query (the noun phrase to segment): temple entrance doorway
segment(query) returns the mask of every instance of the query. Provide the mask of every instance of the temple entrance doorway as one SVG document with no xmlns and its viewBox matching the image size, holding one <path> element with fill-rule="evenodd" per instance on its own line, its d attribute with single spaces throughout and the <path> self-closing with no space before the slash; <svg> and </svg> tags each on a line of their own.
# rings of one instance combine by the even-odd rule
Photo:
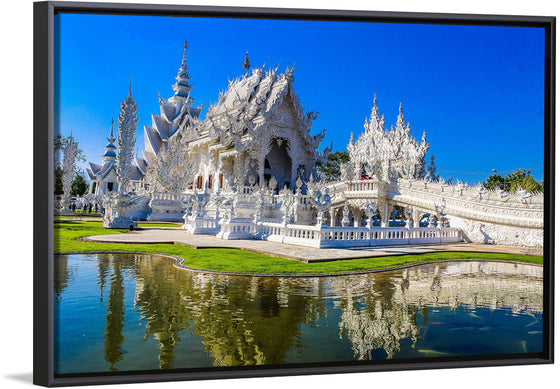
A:
<svg viewBox="0 0 560 389">
<path fill-rule="evenodd" d="M 286 185 L 290 188 L 292 180 L 291 174 L 292 170 L 292 161 L 288 151 L 288 141 L 282 138 L 274 138 L 271 142 L 271 148 L 265 159 L 264 164 L 265 182 L 266 180 L 267 185 L 269 180 L 265 179 L 269 177 L 274 177 L 278 183 L 278 189 L 282 189 Z"/>
</svg>

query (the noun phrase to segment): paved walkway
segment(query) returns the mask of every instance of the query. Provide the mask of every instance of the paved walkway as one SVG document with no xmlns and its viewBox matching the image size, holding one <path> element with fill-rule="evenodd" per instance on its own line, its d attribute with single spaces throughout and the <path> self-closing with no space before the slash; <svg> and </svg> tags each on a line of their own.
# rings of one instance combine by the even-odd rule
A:
<svg viewBox="0 0 560 389">
<path fill-rule="evenodd" d="M 198 249 L 211 248 L 233 248 L 275 256 L 298 260 L 304 262 L 312 262 L 382 256 L 425 253 L 443 251 L 462 251 L 541 255 L 543 250 L 531 248 L 466 243 L 395 246 L 381 246 L 377 248 L 368 247 L 364 248 L 322 249 L 258 240 L 223 240 L 210 235 L 192 235 L 179 228 L 172 228 L 156 227 L 137 230 L 123 234 L 103 235 L 92 236 L 83 239 L 90 241 L 101 242 L 138 244 L 157 243 L 181 244 Z"/>
</svg>

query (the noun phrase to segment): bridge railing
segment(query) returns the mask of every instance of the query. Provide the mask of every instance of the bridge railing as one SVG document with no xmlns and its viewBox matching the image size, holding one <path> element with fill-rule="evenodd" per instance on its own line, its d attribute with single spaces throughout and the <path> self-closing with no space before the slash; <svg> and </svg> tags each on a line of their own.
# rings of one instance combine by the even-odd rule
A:
<svg viewBox="0 0 560 389">
<path fill-rule="evenodd" d="M 242 238 L 243 239 L 251 238 L 321 248 L 368 247 L 372 246 L 444 243 L 461 242 L 460 228 L 413 228 L 397 227 L 383 228 L 347 227 L 332 227 L 312 225 L 285 224 L 272 222 L 260 222 L 256 224 L 248 220 L 232 220 L 222 224 L 219 236 L 228 239 Z"/>
<path fill-rule="evenodd" d="M 348 184 L 348 190 L 351 191 L 372 191 L 376 189 L 376 186 L 377 182 L 373 180 L 363 180 L 359 181 L 349 181 Z"/>
<path fill-rule="evenodd" d="M 156 200 L 176 201 L 181 202 L 187 202 L 190 196 L 189 194 L 180 193 L 158 192 L 151 192 L 150 195 L 151 199 Z"/>
<path fill-rule="evenodd" d="M 418 192 L 422 194 L 430 194 L 441 197 L 453 198 L 458 200 L 490 205 L 498 207 L 531 209 L 532 208 L 539 209 L 543 207 L 544 199 L 543 193 L 529 193 L 521 191 L 513 193 L 499 190 L 488 190 L 475 186 L 470 186 L 462 184 L 452 184 L 444 182 L 436 182 L 420 180 L 414 180 L 400 179 L 397 184 L 381 183 L 375 180 L 370 180 L 348 181 L 346 188 L 343 189 L 340 182 L 334 185 L 336 192 L 346 190 L 350 192 L 363 192 L 372 191 L 380 186 L 384 186 L 389 193 L 392 191 L 391 186 L 397 192 L 402 194 L 408 192 Z"/>
</svg>

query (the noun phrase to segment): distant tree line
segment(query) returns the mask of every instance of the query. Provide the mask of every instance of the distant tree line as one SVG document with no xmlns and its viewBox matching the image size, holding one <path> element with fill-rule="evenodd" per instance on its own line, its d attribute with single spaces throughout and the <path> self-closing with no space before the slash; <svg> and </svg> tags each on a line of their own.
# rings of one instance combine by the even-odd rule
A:
<svg viewBox="0 0 560 389">
<path fill-rule="evenodd" d="M 534 193 L 544 191 L 544 180 L 540 183 L 535 180 L 530 171 L 523 169 L 518 169 L 518 170 L 505 176 L 496 173 L 488 177 L 488 178 L 483 184 L 484 187 L 489 190 L 497 188 L 509 192 L 515 192 L 519 189 L 523 189 L 530 193 Z"/>
<path fill-rule="evenodd" d="M 71 195 L 76 196 L 82 196 L 88 192 L 88 186 L 86 181 L 81 173 L 76 173 L 75 177 L 72 183 L 71 190 Z M 55 174 L 54 195 L 64 195 L 63 184 L 63 171 L 61 167 L 55 168 Z"/>
</svg>

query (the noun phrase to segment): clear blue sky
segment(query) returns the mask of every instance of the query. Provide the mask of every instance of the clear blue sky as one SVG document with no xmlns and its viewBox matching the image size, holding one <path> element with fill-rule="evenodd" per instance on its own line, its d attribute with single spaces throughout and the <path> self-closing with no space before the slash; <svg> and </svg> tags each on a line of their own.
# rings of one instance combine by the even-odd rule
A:
<svg viewBox="0 0 560 389">
<path fill-rule="evenodd" d="M 227 88 L 228 78 L 233 79 L 242 73 L 241 63 L 248 49 L 252 66 L 261 66 L 268 57 L 268 68 L 280 64 L 281 71 L 296 61 L 295 88 L 305 109 L 321 112 L 311 129 L 314 134 L 326 127 L 326 136 L 322 147 L 334 143 L 334 150 L 345 150 L 351 131 L 356 136 L 362 131 L 365 118 L 369 117 L 374 93 L 388 126 L 396 122 L 399 102 L 403 104 L 404 120 L 410 121 L 413 134 L 419 139 L 425 130 L 430 146 L 428 156 L 433 153 L 439 170 L 475 172 L 503 171 L 540 167 L 544 165 L 544 29 L 530 28 L 331 22 L 279 21 L 133 16 L 79 15 L 56 15 L 57 39 L 58 89 L 55 106 L 58 113 L 54 126 L 64 135 L 74 134 L 89 161 L 99 163 L 113 117 L 117 119 L 120 101 L 127 95 L 131 73 L 133 94 L 139 106 L 138 150 L 144 149 L 143 125 L 151 125 L 151 114 L 159 113 L 157 92 L 168 99 L 182 58 L 184 39 L 188 39 L 188 66 L 196 105 L 204 102 L 206 107 L 217 100 L 218 92 Z M 456 177 L 472 184 L 484 180 L 489 174 L 469 174 L 441 173 L 445 177 Z M 533 170 L 535 178 L 541 181 L 543 170 Z"/>
</svg>

